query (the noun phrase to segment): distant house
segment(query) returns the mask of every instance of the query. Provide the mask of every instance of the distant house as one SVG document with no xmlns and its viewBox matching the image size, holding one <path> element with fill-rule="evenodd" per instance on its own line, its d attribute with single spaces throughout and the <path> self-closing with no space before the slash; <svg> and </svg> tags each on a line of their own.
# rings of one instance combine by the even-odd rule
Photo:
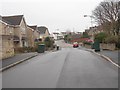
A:
<svg viewBox="0 0 120 90">
<path fill-rule="evenodd" d="M 92 40 L 94 40 L 94 35 L 95 35 L 99 33 L 103 32 L 103 30 L 101 26 L 93 26 L 95 27 L 91 27 L 88 29 L 86 31 Z"/>
<path fill-rule="evenodd" d="M 61 32 L 63 36 L 67 35 L 67 32 Z"/>
<path fill-rule="evenodd" d="M 53 32 L 53 35 L 55 40 L 59 40 L 64 38 L 64 35 L 60 32 Z"/>
<path fill-rule="evenodd" d="M 1 17 L 5 20 L 6 23 L 10 23 L 9 24 L 14 26 L 14 33 L 13 38 L 14 36 L 13 42 L 14 40 L 14 46 L 15 48 L 20 47 L 28 47 L 28 43 L 27 39 L 28 41 L 27 36 L 27 24 L 26 23 L 23 15 L 17 15 L 13 16 L 5 16 Z"/>
<path fill-rule="evenodd" d="M 81 42 L 81 34 L 75 34 L 70 37 L 72 38 L 71 42 Z"/>
<path fill-rule="evenodd" d="M 33 33 L 34 37 L 33 35 L 34 42 L 38 42 L 38 41 L 40 38 L 40 31 L 38 29 L 37 25 L 32 25 L 34 26 L 28 26 L 34 30 L 34 35 Z"/>
<path fill-rule="evenodd" d="M 56 41 L 58 38 L 59 33 L 57 32 L 53 32 L 53 36 Z"/>
<path fill-rule="evenodd" d="M 43 42 L 45 38 L 50 36 L 50 34 L 47 27 L 41 26 L 42 27 L 38 27 L 38 31 L 40 31 L 40 37 L 42 40 Z"/>
<path fill-rule="evenodd" d="M 14 30 L 14 26 L 7 23 L 6 23 L 4 19 L 2 19 L 1 15 L 0 17 L 0 59 L 4 59 L 9 57 L 14 56 L 14 47 L 13 40 Z"/>
</svg>

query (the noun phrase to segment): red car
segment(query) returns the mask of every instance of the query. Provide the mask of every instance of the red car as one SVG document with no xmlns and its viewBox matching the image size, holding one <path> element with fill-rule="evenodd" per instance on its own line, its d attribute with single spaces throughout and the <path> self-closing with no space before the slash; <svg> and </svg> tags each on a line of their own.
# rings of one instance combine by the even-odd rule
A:
<svg viewBox="0 0 120 90">
<path fill-rule="evenodd" d="M 74 48 L 77 48 L 79 46 L 77 42 L 74 42 L 73 45 Z"/>
</svg>

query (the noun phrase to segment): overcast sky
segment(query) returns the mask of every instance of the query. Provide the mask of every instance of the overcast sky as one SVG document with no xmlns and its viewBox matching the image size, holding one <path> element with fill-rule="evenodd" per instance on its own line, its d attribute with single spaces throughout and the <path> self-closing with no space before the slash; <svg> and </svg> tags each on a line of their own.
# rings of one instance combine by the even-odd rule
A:
<svg viewBox="0 0 120 90">
<path fill-rule="evenodd" d="M 93 10 L 94 10 L 97 5 L 104 0 L 3 0 L 1 1 L 2 9 L 1 11 L 0 9 L 0 14 L 4 16 L 15 15 L 19 15 L 23 14 L 28 25 L 33 25 L 44 26 L 48 27 L 49 31 L 52 32 L 53 32 L 59 29 L 59 31 L 64 31 L 69 30 L 74 31 L 78 31 L 82 32 L 83 31 L 90 26 L 91 26 L 90 19 L 91 18 L 87 17 L 85 19 L 84 15 L 91 15 Z"/>
</svg>

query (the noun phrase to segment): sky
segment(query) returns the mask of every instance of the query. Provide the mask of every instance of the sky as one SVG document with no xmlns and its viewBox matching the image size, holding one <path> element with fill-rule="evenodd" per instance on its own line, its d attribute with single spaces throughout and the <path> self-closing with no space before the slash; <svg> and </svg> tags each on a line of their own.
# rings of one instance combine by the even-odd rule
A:
<svg viewBox="0 0 120 90">
<path fill-rule="evenodd" d="M 91 26 L 91 21 L 90 17 L 84 17 L 84 15 L 92 15 L 92 11 L 97 7 L 102 0 L 1 0 L 0 3 L 0 15 L 4 16 L 17 15 L 24 15 L 26 21 L 28 25 L 32 25 L 45 26 L 49 29 L 50 33 L 57 31 L 74 31 L 83 32 L 83 31 Z M 93 21 L 92 25 L 94 23 Z"/>
</svg>

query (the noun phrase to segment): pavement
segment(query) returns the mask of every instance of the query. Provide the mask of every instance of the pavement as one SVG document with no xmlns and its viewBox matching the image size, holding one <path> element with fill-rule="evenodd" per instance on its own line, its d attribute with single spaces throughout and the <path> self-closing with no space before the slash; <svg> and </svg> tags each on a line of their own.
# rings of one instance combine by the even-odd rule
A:
<svg viewBox="0 0 120 90">
<path fill-rule="evenodd" d="M 103 50 L 97 53 L 102 54 L 108 57 L 113 61 L 118 64 L 118 57 L 120 53 L 120 50 L 111 51 L 109 50 Z"/>
<path fill-rule="evenodd" d="M 1 60 L 0 63 L 2 63 L 2 68 L 0 68 L 0 71 L 3 71 L 9 68 L 22 62 L 29 59 L 38 55 L 38 53 L 36 52 L 31 52 L 33 53 L 28 53 L 16 54 L 15 56 L 5 59 Z"/>
<path fill-rule="evenodd" d="M 79 46 L 81 47 L 78 48 L 84 50 L 89 51 L 96 54 L 109 61 L 116 66 L 120 68 L 119 62 L 118 59 L 119 61 L 120 50 L 116 50 L 112 51 L 108 50 L 102 50 L 99 52 L 95 52 L 94 49 L 90 49 L 83 47 Z"/>
<path fill-rule="evenodd" d="M 45 51 L 44 53 L 40 53 L 34 52 L 26 53 L 16 54 L 15 56 L 1 60 L 0 61 L 0 72 L 10 68 L 18 64 L 30 59 L 38 55 L 42 55 L 47 53 L 50 52 L 55 52 L 56 50 L 55 49 L 50 51 Z"/>
</svg>

